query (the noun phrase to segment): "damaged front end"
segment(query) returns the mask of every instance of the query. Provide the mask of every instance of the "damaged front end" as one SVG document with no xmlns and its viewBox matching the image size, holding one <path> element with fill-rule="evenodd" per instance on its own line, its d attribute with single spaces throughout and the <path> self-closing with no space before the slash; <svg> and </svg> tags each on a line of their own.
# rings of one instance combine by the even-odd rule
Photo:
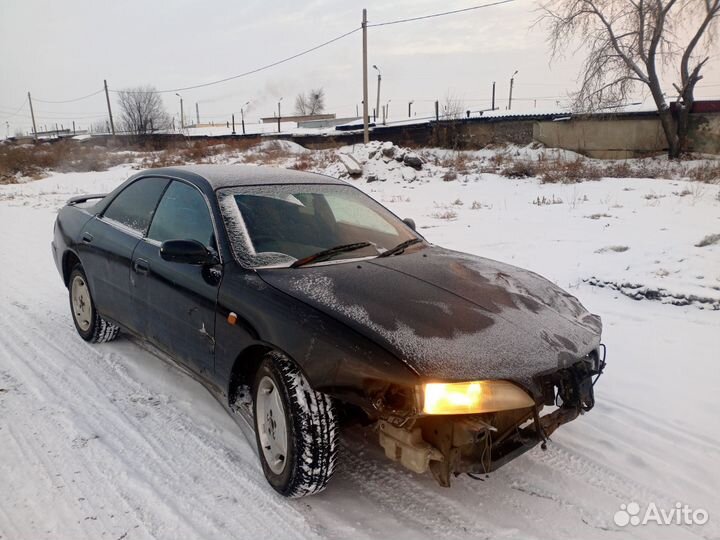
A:
<svg viewBox="0 0 720 540">
<path fill-rule="evenodd" d="M 495 401 L 488 405 L 488 399 L 476 406 L 483 410 L 496 409 L 491 412 L 468 414 L 428 414 L 428 395 L 419 396 L 415 405 L 415 414 L 395 409 L 379 416 L 378 426 L 380 442 L 388 458 L 395 460 L 416 473 L 424 473 L 429 470 L 440 485 L 449 487 L 452 477 L 464 473 L 474 475 L 492 472 L 540 443 L 545 450 L 547 438 L 558 428 L 594 407 L 594 385 L 605 367 L 605 346 L 600 347 L 569 367 L 535 378 L 543 394 L 533 399 L 518 387 L 514 387 L 528 399 L 524 402 L 512 392 L 496 392 Z M 471 407 L 472 391 L 482 393 L 482 389 L 465 389 L 465 395 L 449 396 L 446 401 L 454 406 Z M 553 411 L 541 416 L 541 412 L 545 406 L 553 406 Z M 516 409 L 513 404 L 523 405 Z M 496 382 L 511 384 L 505 381 Z"/>
</svg>

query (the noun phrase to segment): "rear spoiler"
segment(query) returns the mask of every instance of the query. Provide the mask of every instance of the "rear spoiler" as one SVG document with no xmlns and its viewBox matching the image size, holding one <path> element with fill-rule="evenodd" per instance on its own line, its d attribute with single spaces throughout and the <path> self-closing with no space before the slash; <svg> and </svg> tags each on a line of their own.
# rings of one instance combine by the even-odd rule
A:
<svg viewBox="0 0 720 540">
<path fill-rule="evenodd" d="M 107 194 L 89 194 L 85 195 L 74 196 L 67 201 L 66 205 L 70 206 L 85 202 L 89 200 L 97 199 L 101 199 L 107 196 Z"/>
</svg>

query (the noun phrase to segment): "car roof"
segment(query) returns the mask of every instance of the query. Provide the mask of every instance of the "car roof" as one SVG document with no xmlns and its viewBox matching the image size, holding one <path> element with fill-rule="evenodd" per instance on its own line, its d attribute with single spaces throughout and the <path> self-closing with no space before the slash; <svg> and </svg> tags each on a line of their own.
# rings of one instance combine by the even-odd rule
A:
<svg viewBox="0 0 720 540">
<path fill-rule="evenodd" d="M 320 174 L 266 166 L 201 164 L 144 170 L 140 175 L 147 176 L 157 174 L 180 178 L 196 183 L 200 180 L 205 180 L 213 190 L 229 187 L 248 185 L 298 184 L 347 184 L 341 180 Z"/>
</svg>

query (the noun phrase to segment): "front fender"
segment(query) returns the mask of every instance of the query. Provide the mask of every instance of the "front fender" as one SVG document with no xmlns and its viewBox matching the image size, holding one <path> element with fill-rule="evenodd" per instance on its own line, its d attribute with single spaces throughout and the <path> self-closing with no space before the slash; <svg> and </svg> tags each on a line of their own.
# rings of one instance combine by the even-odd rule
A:
<svg viewBox="0 0 720 540">
<path fill-rule="evenodd" d="M 362 405 L 367 405 L 372 389 L 382 385 L 415 386 L 419 381 L 418 375 L 387 351 L 337 320 L 269 285 L 259 278 L 255 272 L 237 268 L 227 269 L 219 295 L 216 325 L 216 343 L 215 376 L 219 385 L 228 388 L 234 363 L 242 351 L 253 346 L 266 346 L 283 352 L 296 362 L 314 389 Z M 238 315 L 235 324 L 230 324 L 226 318 L 231 311 Z"/>
</svg>

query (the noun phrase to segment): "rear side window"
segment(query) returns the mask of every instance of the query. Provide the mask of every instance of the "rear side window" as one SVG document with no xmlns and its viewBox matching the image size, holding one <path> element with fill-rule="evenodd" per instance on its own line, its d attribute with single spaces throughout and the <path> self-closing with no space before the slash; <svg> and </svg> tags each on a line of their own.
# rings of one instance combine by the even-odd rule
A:
<svg viewBox="0 0 720 540">
<path fill-rule="evenodd" d="M 195 240 L 210 248 L 215 248 L 214 231 L 210 214 L 204 198 L 200 192 L 195 188 L 182 182 L 173 181 L 165 193 L 156 211 L 148 234 L 149 238 L 161 242 L 168 240 Z"/>
<path fill-rule="evenodd" d="M 124 189 L 110 204 L 104 213 L 104 217 L 124 225 L 142 234 L 146 233 L 152 219 L 153 213 L 162 194 L 169 181 L 161 178 L 144 178 L 134 182 Z"/>
</svg>

